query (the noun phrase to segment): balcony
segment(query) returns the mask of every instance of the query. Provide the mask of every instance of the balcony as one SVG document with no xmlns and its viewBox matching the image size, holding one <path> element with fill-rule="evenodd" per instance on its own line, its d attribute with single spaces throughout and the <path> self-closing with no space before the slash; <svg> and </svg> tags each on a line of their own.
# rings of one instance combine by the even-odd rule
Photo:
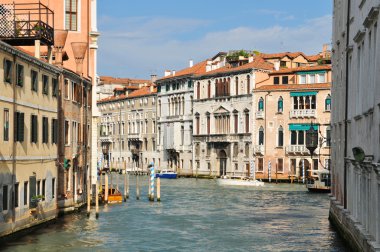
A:
<svg viewBox="0 0 380 252">
<path fill-rule="evenodd" d="M 290 146 L 286 146 L 286 154 L 291 155 L 307 155 L 309 154 L 309 150 L 307 149 L 305 145 L 288 145 Z"/>
<path fill-rule="evenodd" d="M 264 111 L 257 111 L 256 114 L 256 119 L 264 119 Z"/>
<path fill-rule="evenodd" d="M 254 146 L 254 153 L 257 155 L 264 155 L 264 150 L 265 152 L 264 148 L 265 149 L 264 145 L 258 145 Z"/>
<path fill-rule="evenodd" d="M 290 113 L 290 118 L 316 118 L 316 109 L 300 109 L 296 110 L 291 110 Z"/>
<path fill-rule="evenodd" d="M 251 141 L 251 134 L 249 133 L 239 133 L 237 134 L 220 134 L 200 135 L 195 135 L 193 136 L 195 141 L 203 142 L 216 143 L 226 143 L 244 141 Z"/>
<path fill-rule="evenodd" d="M 51 46 L 54 45 L 54 12 L 42 3 L 38 2 L 39 3 L 26 3 L 0 4 L 0 39 L 9 44 L 15 46 L 33 46 L 36 40 L 40 40 L 42 44 Z"/>
<path fill-rule="evenodd" d="M 110 135 L 100 135 L 99 139 L 100 139 L 101 142 L 112 142 L 111 137 Z"/>
<path fill-rule="evenodd" d="M 140 133 L 128 133 L 128 140 L 135 141 L 142 141 L 142 134 Z"/>
</svg>

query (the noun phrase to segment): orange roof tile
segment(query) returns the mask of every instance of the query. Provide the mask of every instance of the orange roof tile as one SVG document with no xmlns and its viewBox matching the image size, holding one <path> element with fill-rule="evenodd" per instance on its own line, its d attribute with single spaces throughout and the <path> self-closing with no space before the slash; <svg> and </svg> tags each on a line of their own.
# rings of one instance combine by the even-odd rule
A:
<svg viewBox="0 0 380 252">
<path fill-rule="evenodd" d="M 316 55 L 305 56 L 307 57 L 305 58 L 309 61 L 311 61 L 315 62 L 322 58 L 322 56 L 318 54 Z"/>
<path fill-rule="evenodd" d="M 198 76 L 204 76 L 211 75 L 219 73 L 226 73 L 244 70 L 247 69 L 256 69 L 273 70 L 273 64 L 270 63 L 265 61 L 263 58 L 257 56 L 255 57 L 254 58 L 252 62 L 251 62 L 238 67 L 233 67 L 227 66 L 207 72 L 203 74 L 198 74 Z"/>
<path fill-rule="evenodd" d="M 102 84 L 117 84 L 128 85 L 139 84 L 143 84 L 145 83 L 150 84 L 152 83 L 151 80 L 134 79 L 128 78 L 119 78 L 108 76 L 100 76 L 100 81 L 104 83 Z"/>
<path fill-rule="evenodd" d="M 331 84 L 329 83 L 320 83 L 316 84 L 301 84 L 281 85 L 276 85 L 270 84 L 272 85 L 266 85 L 259 87 L 254 90 L 254 92 L 269 91 L 280 91 L 299 90 L 319 89 L 329 89 L 331 88 Z"/>
<path fill-rule="evenodd" d="M 109 102 L 113 101 L 122 100 L 130 98 L 134 98 L 138 97 L 145 96 L 157 93 L 157 89 L 155 85 L 149 85 L 141 88 L 132 92 L 128 95 L 125 95 L 113 96 L 102 99 L 96 102 L 98 103 Z M 153 90 L 152 92 L 150 88 L 152 86 L 153 86 Z"/>
<path fill-rule="evenodd" d="M 188 75 L 205 73 L 206 72 L 206 68 L 207 60 L 206 60 L 204 61 L 203 61 L 194 65 L 193 67 L 189 67 L 176 72 L 175 75 L 172 74 L 168 76 L 164 77 L 158 80 L 162 80 L 169 79 L 175 77 L 183 76 Z"/>
<path fill-rule="evenodd" d="M 315 66 L 308 66 L 292 68 L 283 68 L 277 71 L 273 71 L 270 75 L 276 75 L 281 74 L 298 72 L 307 71 L 327 70 L 331 70 L 331 65 L 319 65 Z"/>
<path fill-rule="evenodd" d="M 306 58 L 308 56 L 306 56 L 301 52 L 284 52 L 280 53 L 275 53 L 269 54 L 261 53 L 258 55 L 265 59 L 282 58 L 286 56 L 293 59 L 301 55 Z"/>
</svg>

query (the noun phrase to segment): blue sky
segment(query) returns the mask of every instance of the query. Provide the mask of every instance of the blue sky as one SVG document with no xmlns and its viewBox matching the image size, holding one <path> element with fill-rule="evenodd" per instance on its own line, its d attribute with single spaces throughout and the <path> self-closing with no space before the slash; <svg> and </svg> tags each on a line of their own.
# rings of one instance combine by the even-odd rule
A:
<svg viewBox="0 0 380 252">
<path fill-rule="evenodd" d="M 308 54 L 314 54 L 320 52 L 323 43 L 331 43 L 332 17 L 332 0 L 234 0 L 146 0 L 142 1 L 122 0 L 112 0 L 112 4 L 106 0 L 98 0 L 98 28 L 101 33 L 99 45 L 98 74 L 103 75 L 145 79 L 149 79 L 151 74 L 163 75 L 165 69 L 172 70 L 179 70 L 188 66 L 189 58 L 197 62 L 209 58 L 221 51 L 241 49 L 256 50 L 267 53 L 287 51 L 302 51 Z"/>
</svg>

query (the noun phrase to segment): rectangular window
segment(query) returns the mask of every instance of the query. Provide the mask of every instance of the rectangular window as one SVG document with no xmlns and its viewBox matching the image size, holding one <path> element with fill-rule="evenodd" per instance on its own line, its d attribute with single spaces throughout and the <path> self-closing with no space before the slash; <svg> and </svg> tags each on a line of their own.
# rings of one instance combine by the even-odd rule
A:
<svg viewBox="0 0 380 252">
<path fill-rule="evenodd" d="M 37 143 L 38 141 L 38 122 L 37 115 L 31 115 L 31 142 L 33 143 Z"/>
<path fill-rule="evenodd" d="M 245 115 L 245 133 L 249 133 L 249 115 L 247 112 Z"/>
<path fill-rule="evenodd" d="M 49 80 L 48 76 L 44 75 L 42 75 L 43 89 L 43 94 L 48 95 L 49 89 Z"/>
<path fill-rule="evenodd" d="M 298 131 L 298 145 L 304 145 L 304 141 L 305 131 Z"/>
<path fill-rule="evenodd" d="M 234 114 L 234 133 L 237 134 L 238 132 L 238 114 Z"/>
<path fill-rule="evenodd" d="M 41 182 L 39 179 L 37 182 L 37 195 L 41 195 L 41 186 L 40 188 L 41 184 Z"/>
<path fill-rule="evenodd" d="M 28 182 L 24 182 L 24 198 L 23 196 L 24 201 L 24 205 L 27 205 L 28 203 Z"/>
<path fill-rule="evenodd" d="M 65 99 L 67 99 L 68 101 L 69 97 L 69 81 L 70 80 L 66 79 L 64 81 L 64 90 L 65 94 L 64 95 Z"/>
<path fill-rule="evenodd" d="M 42 191 L 41 195 L 43 196 L 42 200 L 45 200 L 46 190 L 45 192 L 46 186 L 45 188 L 46 184 L 46 180 L 44 180 L 46 179 L 42 180 Z"/>
<path fill-rule="evenodd" d="M 52 143 L 55 144 L 59 143 L 58 142 L 58 120 L 56 119 L 52 119 L 51 129 L 52 135 L 51 134 L 52 139 Z"/>
<path fill-rule="evenodd" d="M 264 167 L 263 162 L 263 158 L 258 158 L 258 171 L 262 172 L 263 170 L 263 165 Z"/>
<path fill-rule="evenodd" d="M 8 187 L 7 185 L 3 185 L 3 209 L 2 209 L 3 211 L 8 210 Z"/>
<path fill-rule="evenodd" d="M 288 62 L 284 61 L 280 61 L 280 67 L 287 67 L 287 64 L 286 63 Z"/>
<path fill-rule="evenodd" d="M 54 200 L 55 196 L 55 178 L 52 178 L 52 197 Z"/>
<path fill-rule="evenodd" d="M 14 125 L 14 137 L 15 141 L 22 142 L 24 141 L 24 113 L 19 112 L 15 112 Z"/>
<path fill-rule="evenodd" d="M 53 97 L 57 97 L 58 95 L 58 79 L 54 78 L 52 78 L 52 95 Z"/>
<path fill-rule="evenodd" d="M 325 83 L 326 82 L 325 79 L 325 74 L 318 74 L 318 83 Z"/>
<path fill-rule="evenodd" d="M 299 83 L 301 84 L 305 84 L 306 82 L 306 75 L 300 75 L 299 78 L 300 78 Z"/>
<path fill-rule="evenodd" d="M 65 0 L 65 29 L 68 30 L 73 31 L 77 31 L 78 13 L 78 11 L 77 0 Z"/>
<path fill-rule="evenodd" d="M 33 70 L 31 70 L 31 90 L 37 92 L 38 90 L 38 72 Z"/>
<path fill-rule="evenodd" d="M 282 76 L 282 84 L 288 84 L 288 76 Z"/>
<path fill-rule="evenodd" d="M 282 173 L 283 171 L 283 160 L 284 159 L 280 158 L 278 160 L 277 172 L 278 172 Z"/>
<path fill-rule="evenodd" d="M 275 85 L 278 85 L 279 83 L 279 77 L 274 77 L 273 80 Z"/>
<path fill-rule="evenodd" d="M 291 159 L 290 162 L 290 174 L 292 175 L 296 175 L 296 159 Z"/>
<path fill-rule="evenodd" d="M 4 141 L 9 141 L 9 125 L 10 127 L 9 122 L 9 111 L 8 109 L 4 109 L 4 128 L 3 137 Z"/>
<path fill-rule="evenodd" d="M 13 82 L 12 81 L 12 61 L 6 59 L 5 58 L 3 62 L 4 66 L 4 82 L 9 83 Z"/>
<path fill-rule="evenodd" d="M 69 125 L 69 121 L 65 121 L 65 145 L 69 145 L 69 140 L 70 142 L 69 136 L 70 136 L 69 132 L 70 133 Z"/>
<path fill-rule="evenodd" d="M 15 195 L 15 207 L 19 207 L 19 183 L 16 183 L 15 186 L 15 193 L 14 191 Z"/>
<path fill-rule="evenodd" d="M 329 147 L 331 146 L 331 131 L 332 130 L 328 129 L 326 131 L 326 146 Z"/>
<path fill-rule="evenodd" d="M 48 143 L 48 138 L 49 140 L 48 133 L 49 128 L 48 123 L 48 119 L 47 117 L 43 117 L 42 125 L 42 129 L 43 135 L 42 134 L 43 139 L 42 142 L 44 143 Z"/>
<path fill-rule="evenodd" d="M 318 170 L 318 159 L 313 159 L 313 170 Z"/>
<path fill-rule="evenodd" d="M 24 83 L 24 66 L 19 64 L 17 64 L 16 67 L 16 85 L 21 86 L 19 87 L 23 87 Z"/>
<path fill-rule="evenodd" d="M 297 145 L 297 131 L 291 131 L 291 145 Z"/>
<path fill-rule="evenodd" d="M 315 80 L 315 74 L 310 74 L 309 77 L 309 83 L 313 84 L 316 83 Z"/>
</svg>

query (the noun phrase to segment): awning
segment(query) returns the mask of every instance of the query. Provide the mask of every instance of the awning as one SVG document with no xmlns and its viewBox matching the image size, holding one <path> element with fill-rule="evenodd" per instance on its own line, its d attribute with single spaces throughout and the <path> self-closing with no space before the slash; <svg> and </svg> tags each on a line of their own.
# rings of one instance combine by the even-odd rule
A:
<svg viewBox="0 0 380 252">
<path fill-rule="evenodd" d="M 312 91 L 308 92 L 290 92 L 290 96 L 292 97 L 307 96 L 315 95 L 319 92 L 315 91 Z"/>
<path fill-rule="evenodd" d="M 300 72 L 295 73 L 298 75 L 313 74 L 324 74 L 327 72 L 325 71 L 303 71 L 305 72 L 300 71 Z"/>
<path fill-rule="evenodd" d="M 310 129 L 311 124 L 289 124 L 289 130 L 293 131 L 300 130 L 305 131 Z M 318 125 L 313 124 L 313 128 L 318 131 Z"/>
</svg>

